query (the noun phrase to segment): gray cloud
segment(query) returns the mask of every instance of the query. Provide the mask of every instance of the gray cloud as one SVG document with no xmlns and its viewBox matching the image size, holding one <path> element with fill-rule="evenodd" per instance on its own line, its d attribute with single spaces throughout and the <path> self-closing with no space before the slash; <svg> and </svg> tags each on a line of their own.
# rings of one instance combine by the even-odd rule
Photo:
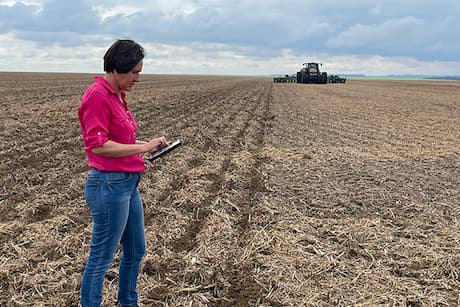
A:
<svg viewBox="0 0 460 307">
<path fill-rule="evenodd" d="M 455 0 L 424 4 L 419 1 L 400 2 L 391 0 L 378 3 L 371 1 L 324 1 L 320 4 L 309 1 L 290 1 L 289 5 L 275 1 L 194 1 L 195 11 L 190 14 L 178 14 L 172 17 L 166 15 L 160 10 L 152 12 L 144 11 L 128 16 L 119 16 L 109 19 L 102 27 L 106 33 L 131 33 L 149 41 L 172 43 L 187 43 L 196 42 L 223 43 L 244 46 L 252 46 L 256 50 L 263 48 L 273 49 L 292 48 L 296 53 L 309 52 L 321 52 L 335 54 L 351 53 L 362 54 L 375 54 L 397 56 L 413 56 L 424 60 L 435 59 L 453 60 L 458 58 L 459 47 L 456 39 L 460 33 L 455 21 L 460 12 L 459 4 Z"/>
<path fill-rule="evenodd" d="M 18 2 L 12 6 L 0 5 L 0 14 L 2 21 L 0 24 L 0 29 L 3 31 L 13 30 L 24 31 L 52 31 L 56 32 L 63 31 L 71 31 L 81 33 L 86 33 L 92 29 L 99 29 L 99 19 L 91 8 L 83 2 L 75 1 L 59 1 L 58 0 L 45 2 L 41 7 L 37 5 L 28 5 Z"/>
</svg>

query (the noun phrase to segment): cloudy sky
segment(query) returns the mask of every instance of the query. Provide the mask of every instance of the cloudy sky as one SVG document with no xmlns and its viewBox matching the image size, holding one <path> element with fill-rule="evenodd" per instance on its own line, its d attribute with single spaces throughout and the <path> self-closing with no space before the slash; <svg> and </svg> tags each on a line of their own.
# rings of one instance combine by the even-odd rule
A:
<svg viewBox="0 0 460 307">
<path fill-rule="evenodd" d="M 322 62 L 324 70 L 330 73 L 379 75 L 386 74 L 460 75 L 460 0 L 321 0 L 149 0 L 142 1 L 118 0 L 40 0 L 0 1 L 0 71 L 102 72 L 102 57 L 108 46 L 117 38 L 131 38 L 141 43 L 147 51 L 144 67 L 144 73 L 219 74 L 263 75 L 282 73 L 294 73 L 307 61 Z"/>
</svg>

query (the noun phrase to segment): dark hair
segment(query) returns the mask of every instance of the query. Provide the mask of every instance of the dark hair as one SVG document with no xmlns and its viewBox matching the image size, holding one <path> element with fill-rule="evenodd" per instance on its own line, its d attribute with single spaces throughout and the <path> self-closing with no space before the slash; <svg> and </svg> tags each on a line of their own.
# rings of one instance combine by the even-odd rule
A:
<svg viewBox="0 0 460 307">
<path fill-rule="evenodd" d="M 112 45 L 106 52 L 103 58 L 104 60 L 104 72 L 111 72 L 126 73 L 131 71 L 145 56 L 145 52 L 142 46 L 132 40 L 118 40 L 112 44 Z"/>
</svg>

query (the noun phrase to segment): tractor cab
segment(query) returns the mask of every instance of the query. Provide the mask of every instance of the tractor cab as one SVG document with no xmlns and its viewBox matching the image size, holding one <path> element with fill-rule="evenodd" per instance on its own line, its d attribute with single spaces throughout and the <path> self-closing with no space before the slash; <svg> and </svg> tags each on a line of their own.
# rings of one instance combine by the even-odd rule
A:
<svg viewBox="0 0 460 307">
<path fill-rule="evenodd" d="M 306 68 L 310 74 L 318 74 L 319 72 L 319 64 L 317 63 L 307 63 L 303 64 L 306 65 Z"/>
</svg>

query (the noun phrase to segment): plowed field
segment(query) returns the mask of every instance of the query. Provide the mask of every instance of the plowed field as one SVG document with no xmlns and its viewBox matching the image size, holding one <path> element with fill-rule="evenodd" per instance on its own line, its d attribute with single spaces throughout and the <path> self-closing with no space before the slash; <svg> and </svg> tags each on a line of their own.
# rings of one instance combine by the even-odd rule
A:
<svg viewBox="0 0 460 307">
<path fill-rule="evenodd" d="M 314 85 L 274 84 L 267 78 L 192 76 L 161 76 L 145 75 L 127 97 L 138 124 L 140 140 L 165 134 L 170 139 L 181 136 L 186 141 L 182 148 L 150 164 L 141 181 L 140 187 L 144 203 L 148 249 L 141 270 L 138 285 L 141 306 L 403 306 L 460 305 L 460 83 L 444 81 L 350 81 L 345 84 Z M 81 276 L 88 253 L 91 219 L 83 197 L 83 187 L 88 170 L 81 142 L 77 111 L 81 95 L 92 80 L 92 75 L 68 74 L 0 73 L 0 174 L 0 306 L 78 306 Z M 104 306 L 115 306 L 119 253 L 104 285 Z"/>
</svg>

